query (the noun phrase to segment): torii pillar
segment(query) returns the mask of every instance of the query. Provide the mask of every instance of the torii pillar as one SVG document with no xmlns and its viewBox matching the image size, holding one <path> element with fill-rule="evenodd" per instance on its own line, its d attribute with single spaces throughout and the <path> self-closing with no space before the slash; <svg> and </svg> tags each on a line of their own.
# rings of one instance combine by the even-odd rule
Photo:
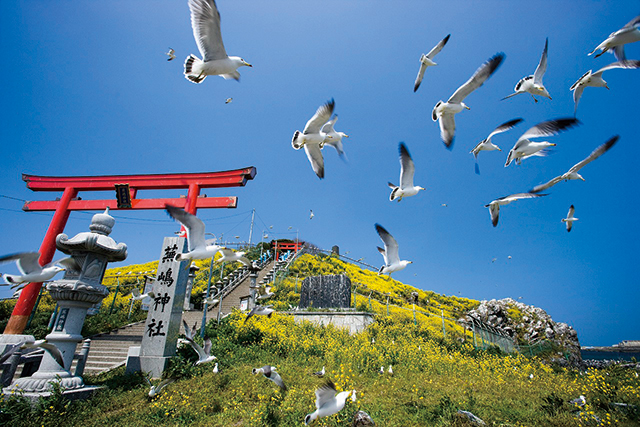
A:
<svg viewBox="0 0 640 427">
<path fill-rule="evenodd" d="M 257 172 L 255 166 L 235 170 L 215 172 L 172 174 L 121 175 L 66 177 L 46 177 L 23 174 L 22 178 L 27 184 L 27 188 L 36 191 L 47 191 L 64 192 L 59 200 L 26 202 L 23 211 L 55 211 L 40 248 L 40 264 L 44 265 L 52 261 L 56 248 L 55 242 L 57 235 L 63 232 L 71 211 L 86 211 L 90 210 L 103 211 L 108 207 L 112 210 L 164 209 L 166 203 L 179 207 L 195 215 L 198 208 L 237 208 L 237 197 L 199 197 L 201 189 L 245 186 L 248 180 L 252 180 Z M 31 283 L 24 287 L 4 331 L 4 335 L 18 335 L 23 333 L 43 283 Z M 117 199 L 97 200 L 83 200 L 76 196 L 82 191 L 115 191 L 116 185 L 128 184 L 130 189 L 131 207 L 119 207 Z M 164 198 L 142 199 L 137 198 L 137 190 L 188 189 L 187 198 Z"/>
</svg>

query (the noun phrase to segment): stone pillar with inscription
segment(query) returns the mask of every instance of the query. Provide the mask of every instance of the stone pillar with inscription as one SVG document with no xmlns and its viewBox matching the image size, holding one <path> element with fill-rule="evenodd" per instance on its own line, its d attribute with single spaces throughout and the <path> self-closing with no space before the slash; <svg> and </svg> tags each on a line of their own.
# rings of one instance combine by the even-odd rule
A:
<svg viewBox="0 0 640 427">
<path fill-rule="evenodd" d="M 56 239 L 57 250 L 69 255 L 77 262 L 78 270 L 67 269 L 63 278 L 47 284 L 47 289 L 60 308 L 54 323 L 53 330 L 46 338 L 48 342 L 55 345 L 62 353 L 64 366 L 60 366 L 50 354 L 45 350 L 39 370 L 29 377 L 20 378 L 8 387 L 4 389 L 4 393 L 21 392 L 30 397 L 42 396 L 51 392 L 53 383 L 59 383 L 68 397 L 79 397 L 92 391 L 96 387 L 85 387 L 82 378 L 73 375 L 69 372 L 77 344 L 83 339 L 81 332 L 88 309 L 109 295 L 109 289 L 101 284 L 108 262 L 123 261 L 127 256 L 127 246 L 123 243 L 116 243 L 109 235 L 115 223 L 114 218 L 109 215 L 107 210 L 103 213 L 94 215 L 88 232 L 83 232 L 71 238 L 64 234 L 59 234 Z"/>
<path fill-rule="evenodd" d="M 180 333 L 184 301 L 190 264 L 189 260 L 175 261 L 175 254 L 187 251 L 187 240 L 183 237 L 165 237 L 157 271 L 157 275 L 153 290 L 155 297 L 151 302 L 139 354 L 140 368 L 143 372 L 150 373 L 152 378 L 160 378 L 170 358 L 175 356 L 178 337 Z"/>
</svg>

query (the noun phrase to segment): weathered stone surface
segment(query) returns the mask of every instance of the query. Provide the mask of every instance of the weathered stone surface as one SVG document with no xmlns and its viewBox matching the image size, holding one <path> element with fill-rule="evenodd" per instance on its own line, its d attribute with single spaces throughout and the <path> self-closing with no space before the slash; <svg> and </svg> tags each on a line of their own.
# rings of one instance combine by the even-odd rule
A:
<svg viewBox="0 0 640 427">
<path fill-rule="evenodd" d="M 324 276 L 319 276 L 307 277 L 302 284 L 299 307 L 303 309 L 311 307 L 316 308 L 349 308 L 351 301 L 351 280 L 345 275 L 328 275 Z"/>
<path fill-rule="evenodd" d="M 498 300 L 482 301 L 478 307 L 467 313 L 493 326 L 499 327 L 508 332 L 511 336 L 519 341 L 532 342 L 542 339 L 546 339 L 559 347 L 563 348 L 569 355 L 568 363 L 576 367 L 581 363 L 580 346 L 576 331 L 570 326 L 564 323 L 555 322 L 543 309 L 518 302 L 510 298 Z"/>
<path fill-rule="evenodd" d="M 309 321 L 317 325 L 331 325 L 341 328 L 349 329 L 350 334 L 358 333 L 362 331 L 370 324 L 374 322 L 374 317 L 371 313 L 361 312 L 307 312 L 302 311 L 298 312 L 293 312 L 295 322 Z"/>
</svg>

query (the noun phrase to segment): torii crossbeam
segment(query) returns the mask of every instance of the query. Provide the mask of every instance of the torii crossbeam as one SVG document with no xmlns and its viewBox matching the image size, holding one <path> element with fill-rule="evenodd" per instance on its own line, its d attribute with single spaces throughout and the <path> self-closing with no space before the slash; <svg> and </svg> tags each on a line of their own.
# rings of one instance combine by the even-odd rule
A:
<svg viewBox="0 0 640 427">
<path fill-rule="evenodd" d="M 95 200 L 83 200 L 78 197 L 79 191 L 115 191 L 116 185 L 128 184 L 130 189 L 131 207 L 125 210 L 140 209 L 164 209 L 165 203 L 180 207 L 195 215 L 198 208 L 237 208 L 237 197 L 199 197 L 201 189 L 245 186 L 247 182 L 255 177 L 257 171 L 254 166 L 235 170 L 216 172 L 168 174 L 126 175 L 64 177 L 47 177 L 23 174 L 22 178 L 27 184 L 27 188 L 36 191 L 54 191 L 63 193 L 59 199 L 54 201 L 40 201 L 26 202 L 22 209 L 26 211 L 55 211 L 55 212 L 40 248 L 40 264 L 44 265 L 52 261 L 56 249 L 55 242 L 56 236 L 63 232 L 71 211 L 104 210 L 108 207 L 112 210 L 118 210 L 117 199 Z M 25 328 L 43 283 L 29 283 L 22 291 L 3 334 L 21 334 Z M 161 198 L 137 199 L 138 190 L 161 190 L 163 189 L 189 189 L 186 198 Z"/>
</svg>

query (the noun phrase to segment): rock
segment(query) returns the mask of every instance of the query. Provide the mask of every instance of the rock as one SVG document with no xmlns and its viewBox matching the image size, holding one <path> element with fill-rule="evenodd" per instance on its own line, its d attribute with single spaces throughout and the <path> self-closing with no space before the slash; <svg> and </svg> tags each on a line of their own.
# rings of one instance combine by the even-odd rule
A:
<svg viewBox="0 0 640 427">
<path fill-rule="evenodd" d="M 374 426 L 376 425 L 374 421 L 372 419 L 366 412 L 362 411 L 359 411 L 354 414 L 354 417 L 352 423 L 352 427 L 363 427 Z"/>
<path fill-rule="evenodd" d="M 468 421 L 474 426 L 485 426 L 486 424 L 484 421 L 470 412 L 461 410 L 458 410 L 457 413 L 458 417 L 464 419 Z"/>
</svg>

